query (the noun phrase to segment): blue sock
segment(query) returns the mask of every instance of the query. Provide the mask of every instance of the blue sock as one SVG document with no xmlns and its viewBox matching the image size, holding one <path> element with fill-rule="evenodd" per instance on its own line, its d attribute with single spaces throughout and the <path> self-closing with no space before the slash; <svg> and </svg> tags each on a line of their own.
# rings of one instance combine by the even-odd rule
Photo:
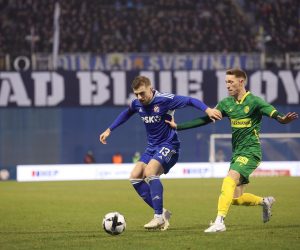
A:
<svg viewBox="0 0 300 250">
<path fill-rule="evenodd" d="M 153 205 L 151 197 L 149 185 L 142 179 L 131 179 L 130 181 L 133 186 L 141 198 L 152 208 L 153 208 Z"/>
<path fill-rule="evenodd" d="M 156 215 L 157 214 L 162 214 L 163 212 L 163 186 L 160 180 L 159 176 L 152 176 L 148 177 L 150 189 L 152 199 L 153 207 Z"/>
</svg>

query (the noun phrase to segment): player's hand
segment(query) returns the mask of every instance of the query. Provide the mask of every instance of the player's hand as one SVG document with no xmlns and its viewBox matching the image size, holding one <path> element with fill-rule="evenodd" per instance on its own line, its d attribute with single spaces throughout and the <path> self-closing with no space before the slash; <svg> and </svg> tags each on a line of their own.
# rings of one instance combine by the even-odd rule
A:
<svg viewBox="0 0 300 250">
<path fill-rule="evenodd" d="M 219 110 L 214 108 L 215 109 L 207 108 L 205 111 L 206 113 L 213 122 L 217 121 L 215 120 L 220 120 L 222 119 L 222 115 L 220 111 Z"/>
<path fill-rule="evenodd" d="M 177 129 L 177 124 L 175 122 L 174 117 L 173 115 L 171 121 L 167 120 L 164 121 L 169 124 L 173 129 Z"/>
<path fill-rule="evenodd" d="M 295 112 L 288 112 L 285 116 L 281 117 L 278 118 L 280 119 L 278 119 L 280 123 L 285 124 L 289 123 L 294 120 L 298 118 L 298 114 Z"/>
<path fill-rule="evenodd" d="M 111 132 L 111 131 L 109 128 L 107 129 L 100 135 L 99 139 L 102 144 L 107 144 L 106 140 L 109 136 Z"/>
</svg>

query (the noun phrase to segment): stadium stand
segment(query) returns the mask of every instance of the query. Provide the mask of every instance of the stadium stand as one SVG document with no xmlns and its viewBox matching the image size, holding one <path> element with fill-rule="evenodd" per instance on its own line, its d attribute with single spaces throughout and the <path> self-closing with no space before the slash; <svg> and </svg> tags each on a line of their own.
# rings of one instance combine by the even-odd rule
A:
<svg viewBox="0 0 300 250">
<path fill-rule="evenodd" d="M 97 53 L 122 52 L 246 52 L 263 51 L 265 42 L 270 44 L 271 49 L 283 51 L 299 51 L 300 47 L 299 10 L 300 1 L 296 0 L 273 1 L 253 0 L 248 1 L 238 0 L 226 0 L 222 1 L 214 0 L 161 0 L 157 1 L 143 0 L 118 0 L 112 1 L 104 0 L 98 1 L 60 0 L 61 10 L 61 16 L 60 20 L 61 34 L 60 53 L 88 52 Z M 53 11 L 54 5 L 52 0 L 38 1 L 26 0 L 22 1 L 10 0 L 0 0 L 0 54 L 29 54 L 35 52 L 51 53 L 52 49 L 53 19 Z"/>
<path fill-rule="evenodd" d="M 252 0 L 246 1 L 242 0 L 238 2 L 244 13 L 248 13 L 249 21 L 254 29 L 253 34 L 261 35 L 258 33 L 263 32 L 264 39 L 266 43 L 267 52 L 282 52 L 299 51 L 300 47 L 300 2 L 296 0 L 270 0 L 266 1 L 262 0 Z"/>
</svg>

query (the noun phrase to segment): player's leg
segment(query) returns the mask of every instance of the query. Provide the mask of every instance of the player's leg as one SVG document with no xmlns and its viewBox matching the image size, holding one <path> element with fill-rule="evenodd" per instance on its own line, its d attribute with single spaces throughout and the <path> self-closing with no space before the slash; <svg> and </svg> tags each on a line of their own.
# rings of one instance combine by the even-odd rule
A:
<svg viewBox="0 0 300 250">
<path fill-rule="evenodd" d="M 244 165 L 240 163 L 238 165 L 236 164 L 233 165 L 232 168 L 236 169 L 241 173 L 240 184 L 235 190 L 234 199 L 232 200 L 232 204 L 234 205 L 255 206 L 259 205 L 262 206 L 262 219 L 264 223 L 268 222 L 269 221 L 271 216 L 272 216 L 271 210 L 272 206 L 275 201 L 275 198 L 271 196 L 267 197 L 264 197 L 258 196 L 254 194 L 248 193 L 244 193 L 245 187 L 249 182 L 249 177 L 258 166 L 260 162 L 257 158 L 253 157 L 243 157 Z"/>
<path fill-rule="evenodd" d="M 247 184 L 243 184 L 238 186 L 237 186 L 235 191 L 233 200 L 232 201 L 232 205 L 238 205 L 249 206 L 253 206 L 262 205 L 263 199 L 263 197 L 257 196 L 253 194 L 249 193 L 244 193 L 244 192 L 246 185 Z"/>
<path fill-rule="evenodd" d="M 254 206 L 260 205 L 263 209 L 262 210 L 262 219 L 264 223 L 268 222 L 270 219 L 272 215 L 271 209 L 274 202 L 275 202 L 275 198 L 271 196 L 266 197 L 262 197 L 249 193 L 245 193 L 240 190 L 244 190 L 245 186 L 246 185 L 241 185 L 236 188 L 236 190 L 235 195 L 232 201 L 232 205 Z"/>
<path fill-rule="evenodd" d="M 147 180 L 149 184 L 152 200 L 154 211 L 154 219 L 148 223 L 143 227 L 150 229 L 158 228 L 162 230 L 166 230 L 169 226 L 169 222 L 171 214 L 169 211 L 163 208 L 163 186 L 160 179 L 160 175 L 164 173 L 167 174 L 171 168 L 175 165 L 177 161 L 179 156 L 178 151 L 173 148 L 169 145 L 165 145 L 157 150 L 157 153 L 153 157 L 153 158 L 148 164 L 144 172 Z"/>
<path fill-rule="evenodd" d="M 130 181 L 136 191 L 143 200 L 152 208 L 153 208 L 153 205 L 150 191 L 149 184 L 145 182 L 144 177 L 144 170 L 147 165 L 146 163 L 140 161 L 138 162 L 137 162 L 135 166 L 131 172 L 130 179 Z"/>
<path fill-rule="evenodd" d="M 240 156 L 236 158 L 236 163 L 232 164 L 231 168 L 237 170 L 241 175 L 239 182 L 239 184 L 236 189 L 234 195 L 234 199 L 233 197 L 232 204 L 235 205 L 254 206 L 262 204 L 263 198 L 250 193 L 244 193 L 246 186 L 249 182 L 249 177 L 258 166 L 260 163 L 260 159 L 255 157 L 255 156 L 250 157 L 250 156 L 246 157 Z"/>
<path fill-rule="evenodd" d="M 251 173 L 255 170 L 259 163 L 259 158 L 255 158 L 255 156 L 251 157 L 247 156 L 235 155 L 232 159 L 229 172 L 226 178 L 224 179 L 222 187 L 221 194 L 219 197 L 218 206 L 218 214 L 214 224 L 212 226 L 205 230 L 205 232 L 220 232 L 226 230 L 224 220 L 228 212 L 229 208 L 232 203 L 234 197 L 242 194 L 244 190 L 244 186 L 240 187 L 238 186 L 249 183 L 249 177 Z"/>
<path fill-rule="evenodd" d="M 221 193 L 218 200 L 218 213 L 214 223 L 211 224 L 209 228 L 208 228 L 203 232 L 209 233 L 222 232 L 226 230 L 226 228 L 224 222 L 226 216 L 230 207 L 234 194 L 236 187 L 239 182 L 240 175 L 237 171 L 230 169 L 227 176 L 224 178 L 221 190 Z"/>
<path fill-rule="evenodd" d="M 164 220 L 162 215 L 163 213 L 163 186 L 160 180 L 160 176 L 163 172 L 163 168 L 161 164 L 153 158 L 148 164 L 145 170 L 146 181 L 148 182 L 150 189 L 150 193 L 151 195 L 154 212 L 154 218 L 148 223 L 143 226 L 147 229 L 154 229 L 161 228 L 164 224 Z"/>
</svg>

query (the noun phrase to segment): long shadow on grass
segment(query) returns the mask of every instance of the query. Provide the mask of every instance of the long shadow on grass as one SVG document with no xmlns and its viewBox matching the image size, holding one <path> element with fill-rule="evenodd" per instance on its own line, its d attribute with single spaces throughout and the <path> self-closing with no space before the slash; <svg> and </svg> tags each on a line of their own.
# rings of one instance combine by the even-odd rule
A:
<svg viewBox="0 0 300 250">
<path fill-rule="evenodd" d="M 31 237 L 33 236 L 43 238 L 52 237 L 50 238 L 54 237 L 58 239 L 61 237 L 76 238 L 85 238 L 92 239 L 90 238 L 101 239 L 105 239 L 113 236 L 107 234 L 103 231 L 104 232 L 98 231 L 42 231 L 44 232 L 36 231 L 21 232 L 13 231 L 15 232 L 10 231 L 12 232 L 0 232 L 0 238 L 2 234 L 4 236 L 10 237 L 10 235 L 14 235 L 16 237 Z"/>
<path fill-rule="evenodd" d="M 23 232 L 11 231 L 9 232 L 0 232 L 0 236 L 1 234 L 5 235 L 16 234 L 22 235 L 39 234 L 76 234 L 80 233 L 87 234 L 97 234 L 100 232 L 98 231 L 41 231 L 31 231 Z"/>
<path fill-rule="evenodd" d="M 100 229 L 99 231 L 25 231 L 27 232 L 21 231 L 14 231 L 6 232 L 8 231 L 2 232 L 0 230 L 0 235 L 36 235 L 59 234 L 75 234 L 79 237 L 85 237 L 89 235 L 92 236 L 110 236 L 107 234 L 103 234 Z M 296 224 L 290 225 L 265 225 L 267 226 L 262 225 L 259 227 L 255 225 L 231 224 L 227 226 L 227 231 L 238 231 L 242 230 L 257 231 L 262 230 L 283 229 L 300 228 L 300 225 Z M 134 229 L 129 229 L 125 231 L 132 233 L 161 233 L 182 232 L 188 232 L 201 231 L 207 228 L 207 225 L 198 225 L 194 226 L 173 227 L 168 229 L 167 231 L 163 232 L 159 230 L 154 230 Z M 80 236 L 77 235 L 80 234 Z"/>
<path fill-rule="evenodd" d="M 279 229 L 283 229 L 300 228 L 300 225 L 295 224 L 291 225 L 275 225 L 269 224 L 263 225 L 265 224 L 257 225 L 253 225 L 235 224 L 229 224 L 231 225 L 226 225 L 227 231 L 241 231 L 239 230 L 248 231 L 253 231 L 268 230 Z"/>
<path fill-rule="evenodd" d="M 251 231 L 268 230 L 279 229 L 283 229 L 300 228 L 300 225 L 295 224 L 291 225 L 273 225 L 269 224 L 265 225 L 261 224 L 260 226 L 256 225 L 235 224 L 229 224 L 225 226 L 227 226 L 227 230 L 230 231 L 238 231 L 242 230 Z M 180 232 L 191 232 L 198 231 L 196 232 L 203 231 L 210 225 L 202 224 L 198 224 L 200 225 L 190 226 L 172 227 L 167 230 L 166 232 L 173 232 L 171 231 Z M 129 230 L 132 232 L 137 232 L 135 233 L 144 232 L 142 231 L 153 233 L 160 232 L 162 231 L 156 230 L 144 230 L 140 229 L 142 230 Z"/>
</svg>

